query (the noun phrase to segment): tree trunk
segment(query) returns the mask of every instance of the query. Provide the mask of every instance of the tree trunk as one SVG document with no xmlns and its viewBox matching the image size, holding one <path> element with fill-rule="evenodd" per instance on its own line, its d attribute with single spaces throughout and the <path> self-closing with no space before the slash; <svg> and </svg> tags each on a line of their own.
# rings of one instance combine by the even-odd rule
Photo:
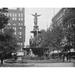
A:
<svg viewBox="0 0 75 75">
<path fill-rule="evenodd" d="M 1 65 L 3 65 L 3 59 L 1 59 Z"/>
</svg>

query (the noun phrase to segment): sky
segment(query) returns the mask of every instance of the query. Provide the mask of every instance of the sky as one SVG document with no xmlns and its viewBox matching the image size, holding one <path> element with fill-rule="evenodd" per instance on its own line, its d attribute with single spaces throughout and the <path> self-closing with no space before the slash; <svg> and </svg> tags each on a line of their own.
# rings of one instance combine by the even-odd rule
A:
<svg viewBox="0 0 75 75">
<path fill-rule="evenodd" d="M 57 14 L 56 13 L 62 8 L 25 8 L 25 22 L 26 30 L 25 34 L 26 32 L 25 36 L 26 34 L 25 41 L 25 45 L 29 45 L 29 40 L 32 34 L 32 33 L 29 32 L 33 30 L 34 22 L 34 17 L 31 15 L 37 13 L 38 15 L 42 15 L 38 18 L 38 22 L 39 30 L 45 29 L 45 30 L 49 27 L 51 23 L 52 17 L 55 17 L 53 16 Z"/>
</svg>

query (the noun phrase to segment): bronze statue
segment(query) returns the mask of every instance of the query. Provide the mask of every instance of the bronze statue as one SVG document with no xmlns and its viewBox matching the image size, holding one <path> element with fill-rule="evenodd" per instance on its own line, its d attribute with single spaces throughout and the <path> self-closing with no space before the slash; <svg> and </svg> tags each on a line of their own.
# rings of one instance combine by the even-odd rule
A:
<svg viewBox="0 0 75 75">
<path fill-rule="evenodd" d="M 34 16 L 34 24 L 37 25 L 38 19 L 39 16 L 42 16 L 40 15 L 37 15 L 37 13 L 31 15 Z"/>
</svg>

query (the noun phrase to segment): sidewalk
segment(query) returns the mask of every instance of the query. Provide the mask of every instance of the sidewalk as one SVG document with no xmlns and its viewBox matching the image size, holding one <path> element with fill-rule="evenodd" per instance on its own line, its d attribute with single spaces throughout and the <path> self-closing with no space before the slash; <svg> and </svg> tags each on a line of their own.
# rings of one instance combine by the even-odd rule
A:
<svg viewBox="0 0 75 75">
<path fill-rule="evenodd" d="M 4 65 L 0 65 L 0 67 L 75 67 L 75 60 L 71 62 L 66 62 L 68 61 L 62 62 L 61 60 L 59 61 L 54 59 L 46 60 L 31 60 L 23 59 L 25 60 L 15 62 L 11 62 L 7 61 L 9 62 L 2 64 Z"/>
<path fill-rule="evenodd" d="M 75 67 L 75 63 L 12 63 L 14 64 L 9 63 L 11 64 L 6 64 L 0 65 L 0 67 Z"/>
</svg>

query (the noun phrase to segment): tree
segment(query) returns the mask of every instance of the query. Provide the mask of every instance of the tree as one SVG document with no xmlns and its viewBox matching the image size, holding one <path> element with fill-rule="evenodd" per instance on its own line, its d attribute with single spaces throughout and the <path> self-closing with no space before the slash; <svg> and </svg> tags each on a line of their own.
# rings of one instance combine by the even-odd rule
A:
<svg viewBox="0 0 75 75">
<path fill-rule="evenodd" d="M 34 38 L 34 42 L 32 43 L 36 43 L 37 41 L 37 48 L 44 48 L 42 49 L 47 48 L 49 48 L 50 52 L 52 50 L 61 50 L 62 49 L 62 45 L 61 44 L 63 38 L 64 40 L 64 34 L 63 30 L 61 26 L 55 26 L 55 28 L 54 26 L 52 30 L 48 29 L 46 30 L 48 31 L 42 30 L 41 29 L 41 34 L 40 34 Z M 45 50 L 40 49 L 42 50 L 39 50 L 44 53 L 43 51 Z M 47 51 L 45 51 L 45 52 L 46 52 Z"/>
<path fill-rule="evenodd" d="M 49 29 L 41 34 L 42 39 L 43 38 L 40 44 L 38 45 L 41 47 L 50 48 L 50 50 L 53 49 L 51 50 L 57 49 L 55 50 L 61 49 L 61 44 L 60 44 L 62 39 L 64 38 L 64 34 L 62 28 L 63 27 L 57 26 L 55 27 L 51 30 Z"/>
<path fill-rule="evenodd" d="M 70 46 L 73 46 L 71 47 L 75 49 L 75 8 L 67 8 L 67 10 L 66 10 L 64 15 L 63 18 L 63 23 L 62 21 L 63 25 L 63 26 L 65 30 L 65 35 L 68 41 L 66 42 L 69 43 Z"/>
<path fill-rule="evenodd" d="M 44 55 L 45 53 L 45 51 L 49 50 L 43 46 L 42 45 L 43 41 L 46 31 L 44 30 L 39 31 L 42 32 L 37 35 L 39 36 L 35 36 L 33 39 L 31 36 L 30 43 L 30 48 L 31 48 L 33 53 L 36 55 L 38 55 L 38 57 L 40 57 Z"/>
<path fill-rule="evenodd" d="M 4 28 L 8 23 L 9 18 L 3 14 L 0 14 L 0 29 Z"/>
<path fill-rule="evenodd" d="M 11 58 L 13 56 L 11 55 L 14 51 L 15 53 L 19 48 L 19 46 L 17 44 L 18 41 L 16 37 L 14 36 L 13 31 L 12 29 L 8 29 L 4 30 L 4 33 L 0 34 L 0 54 L 1 64 L 3 64 L 3 60 L 6 59 Z M 10 54 L 10 57 L 9 56 Z"/>
<path fill-rule="evenodd" d="M 19 46 L 17 44 L 18 41 L 15 35 L 14 34 L 14 30 L 6 27 L 6 26 L 8 23 L 9 18 L 2 13 L 4 12 L 0 12 L 0 56 L 1 64 L 3 64 L 3 60 L 6 59 L 11 58 L 12 57 L 11 53 L 12 55 L 12 52 L 16 52 L 18 50 Z M 3 10 L 3 9 L 2 8 L 2 10 Z"/>
</svg>

